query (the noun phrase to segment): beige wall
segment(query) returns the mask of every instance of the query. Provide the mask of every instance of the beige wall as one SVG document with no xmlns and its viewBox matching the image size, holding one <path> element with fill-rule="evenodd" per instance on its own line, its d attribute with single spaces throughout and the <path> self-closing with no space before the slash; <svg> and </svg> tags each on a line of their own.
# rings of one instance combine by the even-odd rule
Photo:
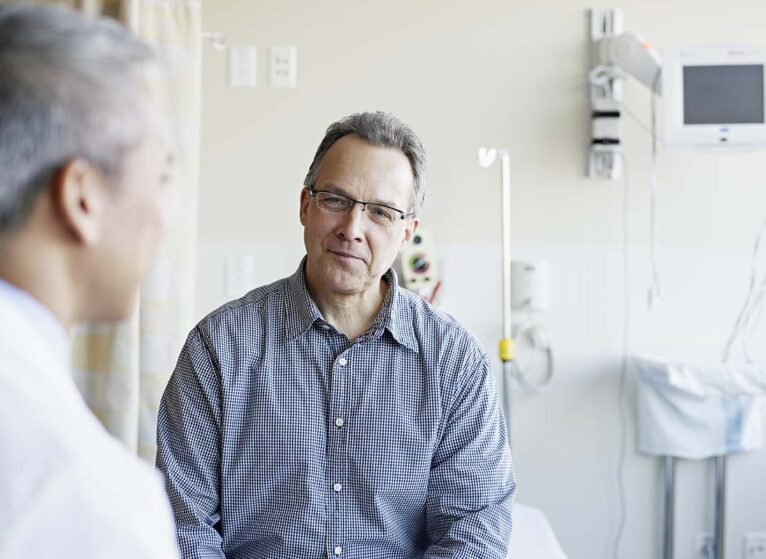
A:
<svg viewBox="0 0 766 559">
<path fill-rule="evenodd" d="M 476 332 L 492 352 L 500 329 L 499 287 L 499 170 L 478 168 L 475 148 L 484 144 L 511 148 L 514 255 L 550 260 L 552 309 L 543 317 L 553 339 L 558 371 L 551 388 L 538 397 L 518 393 L 513 405 L 513 443 L 520 483 L 519 500 L 543 508 L 572 559 L 610 558 L 618 508 L 615 475 L 619 435 L 616 385 L 622 345 L 622 184 L 587 180 L 584 176 L 587 129 L 585 81 L 587 3 L 569 0 L 456 2 L 431 0 L 374 2 L 270 0 L 251 1 L 213 0 L 204 3 L 205 30 L 224 32 L 232 44 L 256 45 L 259 49 L 259 84 L 255 90 L 229 89 L 226 84 L 227 56 L 205 47 L 198 315 L 227 299 L 223 289 L 224 257 L 232 253 L 250 253 L 257 257 L 256 281 L 263 284 L 293 271 L 303 251 L 296 204 L 302 180 L 324 128 L 336 118 L 357 110 L 382 109 L 397 113 L 420 133 L 430 153 L 431 169 L 424 221 L 435 233 L 444 267 L 447 308 Z M 745 293 L 752 239 L 766 212 L 766 152 L 739 155 L 663 154 L 660 161 L 660 262 L 666 297 L 655 314 L 646 312 L 649 160 L 649 137 L 627 118 L 623 129 L 630 175 L 631 348 L 636 351 L 662 349 L 696 354 L 720 349 Z M 625 25 L 660 46 L 730 42 L 766 43 L 766 4 L 758 0 L 653 2 L 625 0 Z M 659 556 L 660 467 L 658 461 L 635 454 L 633 425 L 629 427 L 627 468 L 628 516 L 621 558 L 640 559 Z M 740 557 L 744 531 L 766 531 L 766 454 L 761 452 L 730 459 L 728 557 Z M 712 471 L 706 464 L 682 463 L 679 470 L 677 557 L 690 558 L 696 533 L 711 527 Z M 273 43 L 298 46 L 298 88 L 278 91 L 267 86 L 267 52 Z M 625 101 L 641 119 L 648 123 L 649 94 L 642 86 L 627 83 Z M 754 347 L 766 341 L 761 329 Z"/>
</svg>

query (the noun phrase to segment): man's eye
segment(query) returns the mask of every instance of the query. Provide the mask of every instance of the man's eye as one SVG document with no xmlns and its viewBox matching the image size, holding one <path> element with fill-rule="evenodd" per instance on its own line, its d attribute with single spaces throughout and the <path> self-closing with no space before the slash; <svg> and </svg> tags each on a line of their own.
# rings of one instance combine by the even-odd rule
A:
<svg viewBox="0 0 766 559">
<path fill-rule="evenodd" d="M 336 206 L 341 207 L 345 205 L 345 201 L 343 198 L 335 196 L 328 196 L 323 199 L 324 203 L 330 206 Z"/>
<path fill-rule="evenodd" d="M 394 216 L 392 211 L 380 206 L 371 206 L 370 209 L 374 215 L 376 217 L 384 220 L 393 221 Z"/>
</svg>

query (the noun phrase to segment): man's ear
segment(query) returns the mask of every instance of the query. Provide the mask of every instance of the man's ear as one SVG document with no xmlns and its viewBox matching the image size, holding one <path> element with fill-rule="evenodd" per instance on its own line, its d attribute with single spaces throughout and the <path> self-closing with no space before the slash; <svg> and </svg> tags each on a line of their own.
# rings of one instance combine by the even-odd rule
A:
<svg viewBox="0 0 766 559">
<path fill-rule="evenodd" d="M 401 252 L 408 246 L 412 239 L 419 225 L 419 218 L 412 218 L 409 225 L 405 228 L 404 236 L 401 243 L 400 247 L 399 252 Z"/>
<path fill-rule="evenodd" d="M 310 194 L 308 188 L 304 186 L 301 191 L 300 198 L 300 221 L 303 226 L 305 226 L 307 217 L 308 206 L 311 200 Z"/>
<path fill-rule="evenodd" d="M 80 243 L 90 245 L 97 243 L 101 232 L 100 220 L 104 205 L 105 179 L 102 173 L 85 160 L 81 159 L 76 159 L 67 163 L 53 178 L 52 191 L 54 207 L 61 220 L 63 227 Z"/>
</svg>

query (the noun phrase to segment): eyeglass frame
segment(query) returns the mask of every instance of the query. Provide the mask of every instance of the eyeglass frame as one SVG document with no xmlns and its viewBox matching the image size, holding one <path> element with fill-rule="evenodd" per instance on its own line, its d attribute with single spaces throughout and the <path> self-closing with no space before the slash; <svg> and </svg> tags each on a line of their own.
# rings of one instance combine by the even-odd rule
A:
<svg viewBox="0 0 766 559">
<path fill-rule="evenodd" d="M 319 193 L 326 193 L 349 201 L 352 203 L 343 215 L 348 214 L 353 209 L 354 205 L 359 204 L 362 206 L 362 212 L 366 211 L 366 206 L 369 204 L 385 208 L 393 211 L 399 214 L 401 220 L 414 218 L 417 214 L 413 211 L 408 213 L 388 205 L 376 202 L 363 201 L 354 199 L 348 196 L 332 191 L 320 189 L 318 190 L 311 186 L 312 187 L 307 187 L 310 197 L 316 200 L 318 205 L 318 198 L 315 196 Z"/>
</svg>

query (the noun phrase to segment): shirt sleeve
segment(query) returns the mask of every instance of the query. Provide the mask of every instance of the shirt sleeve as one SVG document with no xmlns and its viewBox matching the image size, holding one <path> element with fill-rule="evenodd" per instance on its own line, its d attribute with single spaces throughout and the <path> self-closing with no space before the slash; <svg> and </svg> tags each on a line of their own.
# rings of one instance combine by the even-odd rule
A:
<svg viewBox="0 0 766 559">
<path fill-rule="evenodd" d="M 425 554 L 424 559 L 481 557 L 485 559 L 506 559 L 510 537 L 512 505 L 516 490 L 516 482 L 506 435 L 505 423 L 499 405 L 494 379 L 486 354 L 482 354 L 476 367 L 458 376 L 459 385 L 450 406 L 443 435 L 435 451 L 429 480 L 426 510 L 428 531 L 431 544 Z"/>
<path fill-rule="evenodd" d="M 177 538 L 183 558 L 224 558 L 220 528 L 221 398 L 220 367 L 206 344 L 199 327 L 190 333 L 161 401 L 158 418 L 157 437 L 158 450 L 157 465 L 164 475 L 176 525 Z"/>
</svg>

